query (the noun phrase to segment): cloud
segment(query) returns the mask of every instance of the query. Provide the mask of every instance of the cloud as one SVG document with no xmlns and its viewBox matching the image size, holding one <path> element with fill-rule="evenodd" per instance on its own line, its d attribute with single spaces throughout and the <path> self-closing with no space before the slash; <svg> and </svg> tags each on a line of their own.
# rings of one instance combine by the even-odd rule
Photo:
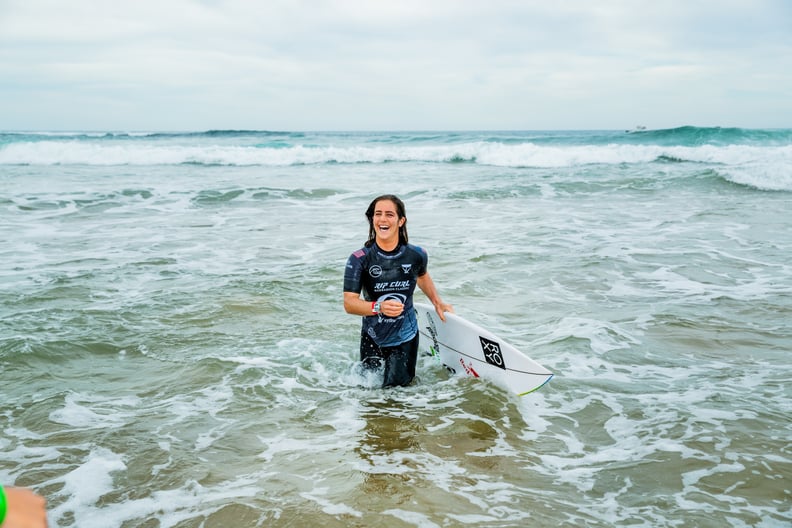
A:
<svg viewBox="0 0 792 528">
<path fill-rule="evenodd" d="M 386 2 L 342 1 L 205 1 L 189 0 L 118 2 L 18 0 L 0 2 L 0 83 L 0 128 L 200 129 L 209 128 L 345 129 L 536 128 L 620 128 L 641 122 L 654 126 L 686 125 L 790 126 L 779 117 L 790 110 L 792 48 L 787 33 L 792 24 L 792 9 L 782 0 L 633 3 L 627 0 L 536 2 L 492 0 L 488 2 L 447 0 Z"/>
</svg>

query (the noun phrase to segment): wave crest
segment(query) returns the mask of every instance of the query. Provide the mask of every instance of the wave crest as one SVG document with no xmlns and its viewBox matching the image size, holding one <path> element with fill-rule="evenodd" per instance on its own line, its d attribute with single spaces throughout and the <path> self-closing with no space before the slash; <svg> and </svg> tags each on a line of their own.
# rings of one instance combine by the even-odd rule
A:
<svg viewBox="0 0 792 528">
<path fill-rule="evenodd" d="M 730 127 L 705 127 L 684 126 L 667 129 L 629 131 L 630 140 L 638 142 L 648 142 L 663 145 L 679 145 L 690 146 L 713 145 L 782 145 L 792 143 L 792 130 L 786 129 L 749 129 Z"/>
<path fill-rule="evenodd" d="M 709 165 L 733 183 L 769 190 L 792 190 L 792 130 L 779 131 L 683 127 L 674 129 L 629 133 L 520 133 L 302 133 L 232 130 L 212 130 L 204 132 L 171 134 L 143 134 L 139 136 L 42 133 L 0 133 L 0 165 L 37 165 L 146 166 L 179 165 L 233 166 L 282 166 L 340 164 L 418 163 L 478 164 L 498 167 L 560 169 L 591 165 L 670 164 L 698 163 Z"/>
<path fill-rule="evenodd" d="M 474 142 L 451 145 L 330 146 L 284 145 L 239 146 L 233 145 L 164 145 L 153 142 L 133 142 L 105 144 L 98 142 L 37 141 L 16 143 L 0 146 L 0 164 L 39 165 L 162 165 L 185 164 L 230 165 L 287 165 L 343 163 L 426 162 L 448 163 L 473 162 L 487 165 L 517 167 L 563 167 L 593 164 L 645 163 L 654 161 L 677 162 L 701 162 L 733 165 L 771 158 L 792 164 L 792 146 L 766 147 L 743 145 L 716 146 L 704 145 L 700 147 L 620 144 L 557 146 L 539 145 L 532 143 L 510 144 L 487 142 Z"/>
</svg>

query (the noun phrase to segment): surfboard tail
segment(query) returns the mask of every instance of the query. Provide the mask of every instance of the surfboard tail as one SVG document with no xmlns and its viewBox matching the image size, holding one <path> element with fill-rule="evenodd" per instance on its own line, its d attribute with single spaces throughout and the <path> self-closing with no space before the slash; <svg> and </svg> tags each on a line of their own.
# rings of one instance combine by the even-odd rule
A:
<svg viewBox="0 0 792 528">
<path fill-rule="evenodd" d="M 554 374 L 550 374 L 542 383 L 531 389 L 527 391 L 519 393 L 517 395 L 521 397 L 534 392 L 545 386 L 554 376 Z"/>
</svg>

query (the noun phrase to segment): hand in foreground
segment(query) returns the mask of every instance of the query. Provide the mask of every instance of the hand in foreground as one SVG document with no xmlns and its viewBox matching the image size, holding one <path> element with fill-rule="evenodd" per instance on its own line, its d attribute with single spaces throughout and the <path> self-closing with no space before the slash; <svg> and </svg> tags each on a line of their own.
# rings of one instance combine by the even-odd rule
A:
<svg viewBox="0 0 792 528">
<path fill-rule="evenodd" d="M 2 528 L 46 528 L 47 524 L 46 507 L 46 502 L 44 498 L 30 490 L 25 488 L 15 487 L 4 487 L 7 508 L 5 519 L 2 524 Z"/>
</svg>

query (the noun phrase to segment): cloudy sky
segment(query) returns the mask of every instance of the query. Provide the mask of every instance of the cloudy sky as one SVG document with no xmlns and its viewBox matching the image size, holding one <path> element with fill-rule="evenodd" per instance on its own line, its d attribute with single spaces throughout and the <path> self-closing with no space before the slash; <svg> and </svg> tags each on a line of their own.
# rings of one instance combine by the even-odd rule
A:
<svg viewBox="0 0 792 528">
<path fill-rule="evenodd" d="M 123 2 L 96 0 L 0 0 L 0 130 L 195 130 L 218 129 L 325 130 L 622 129 L 640 125 L 658 129 L 680 125 L 792 128 L 792 0 L 295 0 L 139 0 Z"/>
</svg>

